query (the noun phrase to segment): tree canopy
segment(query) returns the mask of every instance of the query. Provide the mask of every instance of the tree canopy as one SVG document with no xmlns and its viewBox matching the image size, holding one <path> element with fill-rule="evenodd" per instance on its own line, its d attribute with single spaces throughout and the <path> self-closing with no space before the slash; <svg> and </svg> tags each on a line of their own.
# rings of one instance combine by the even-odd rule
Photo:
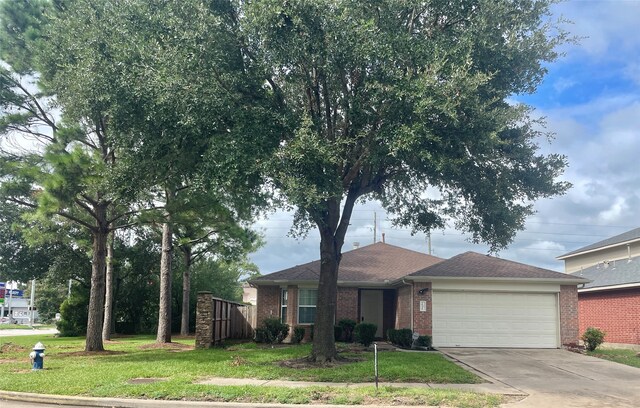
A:
<svg viewBox="0 0 640 408">
<path fill-rule="evenodd" d="M 452 220 L 458 229 L 470 233 L 474 242 L 487 242 L 494 251 L 506 247 L 532 210 L 533 200 L 563 193 L 568 185 L 557 180 L 565 165 L 564 156 L 540 154 L 538 144 L 545 137 L 528 107 L 509 101 L 513 95 L 535 91 L 545 72 L 544 63 L 556 59 L 556 46 L 566 40 L 566 33 L 556 31 L 548 16 L 550 2 L 525 0 L 393 1 L 362 2 L 355 0 L 286 1 L 243 2 L 240 25 L 248 54 L 262 67 L 282 119 L 282 141 L 267 170 L 279 192 L 297 208 L 297 227 L 316 226 L 320 231 L 322 269 L 320 278 L 313 357 L 322 361 L 336 357 L 331 331 L 335 314 L 337 274 L 342 247 L 354 204 L 361 199 L 379 199 L 396 224 L 426 231 Z"/>
<path fill-rule="evenodd" d="M 22 10 L 38 19 L 14 18 L 19 35 L 9 35 L 16 50 L 13 75 L 2 75 L 3 99 L 44 123 L 50 117 L 40 114 L 36 97 L 17 98 L 15 78 L 35 65 L 69 122 L 57 132 L 45 159 L 54 172 L 45 187 L 39 208 L 53 208 L 73 196 L 75 206 L 96 212 L 119 197 L 151 202 L 163 195 L 163 253 L 170 253 L 174 225 L 180 219 L 200 219 L 184 212 L 202 191 L 236 220 L 250 220 L 256 207 L 269 202 L 265 192 L 297 210 L 293 226 L 303 232 L 315 226 L 321 235 L 321 266 L 313 354 L 315 360 L 324 361 L 336 358 L 333 331 L 337 292 L 337 276 L 344 240 L 355 203 L 373 198 L 380 201 L 398 225 L 425 232 L 452 222 L 475 242 L 486 242 L 494 252 L 508 245 L 533 209 L 534 200 L 561 194 L 570 186 L 558 179 L 566 165 L 564 156 L 540 153 L 540 146 L 549 136 L 530 108 L 512 101 L 514 95 L 534 92 L 546 73 L 545 64 L 557 58 L 556 46 L 568 40 L 549 15 L 550 0 L 372 0 L 266 0 L 255 2 L 188 0 L 178 2 L 131 0 L 116 2 L 73 1 L 44 2 L 50 11 Z M 99 150 L 93 156 L 87 153 L 87 135 L 97 137 Z M 25 127 L 24 117 L 5 115 L 17 130 Z M 38 51 L 35 59 L 21 43 L 27 37 Z M 102 231 L 107 218 L 102 217 L 95 228 Z M 17 177 L 13 189 L 24 186 Z M 44 30 L 47 36 L 33 35 Z"/>
</svg>

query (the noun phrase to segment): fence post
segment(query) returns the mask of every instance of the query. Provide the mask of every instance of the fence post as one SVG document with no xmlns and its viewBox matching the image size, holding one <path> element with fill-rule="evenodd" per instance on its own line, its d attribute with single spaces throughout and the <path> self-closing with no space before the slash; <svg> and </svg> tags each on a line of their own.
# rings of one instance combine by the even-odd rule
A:
<svg viewBox="0 0 640 408">
<path fill-rule="evenodd" d="M 198 292 L 197 296 L 196 317 L 196 341 L 195 348 L 211 348 L 213 343 L 214 327 L 213 329 L 214 322 L 213 297 L 211 292 Z"/>
</svg>

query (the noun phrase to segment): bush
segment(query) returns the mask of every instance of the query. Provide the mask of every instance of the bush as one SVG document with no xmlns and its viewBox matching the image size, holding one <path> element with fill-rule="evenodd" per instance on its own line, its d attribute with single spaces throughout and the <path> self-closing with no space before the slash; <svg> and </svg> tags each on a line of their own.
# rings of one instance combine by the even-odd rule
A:
<svg viewBox="0 0 640 408">
<path fill-rule="evenodd" d="M 373 343 L 377 329 L 377 325 L 370 323 L 360 323 L 355 326 L 354 331 L 354 335 L 357 342 L 367 347 Z"/>
<path fill-rule="evenodd" d="M 406 328 L 404 329 L 391 329 L 387 331 L 388 340 L 393 344 L 402 348 L 411 348 L 413 342 L 412 331 Z"/>
<path fill-rule="evenodd" d="M 267 338 L 266 329 L 262 328 L 256 328 L 254 331 L 254 341 L 257 343 L 267 343 Z"/>
<path fill-rule="evenodd" d="M 354 329 L 356 325 L 356 321 L 349 319 L 342 319 L 337 323 L 341 330 L 341 340 L 345 342 L 353 342 Z"/>
<path fill-rule="evenodd" d="M 432 348 L 432 337 L 427 335 L 423 335 L 425 336 L 419 336 L 416 343 L 416 346 L 420 347 L 424 347 L 430 349 Z"/>
<path fill-rule="evenodd" d="M 337 342 L 342 341 L 342 329 L 341 327 L 336 325 L 335 327 L 334 325 L 334 341 Z"/>
<path fill-rule="evenodd" d="M 55 323 L 56 325 L 61 337 L 69 337 L 82 336 L 86 335 L 88 312 L 88 299 L 81 295 L 77 294 L 73 294 L 72 296 L 65 300 L 60 307 L 61 319 Z"/>
<path fill-rule="evenodd" d="M 263 326 L 256 329 L 255 342 L 272 344 L 277 343 L 281 343 L 287 336 L 289 332 L 289 325 L 282 323 L 278 318 L 272 318 L 263 320 Z"/>
<path fill-rule="evenodd" d="M 589 351 L 593 351 L 600 345 L 604 342 L 605 332 L 597 328 L 589 327 L 585 331 L 581 337 L 584 343 L 587 350 Z"/>
<path fill-rule="evenodd" d="M 305 333 L 305 328 L 301 326 L 296 326 L 293 333 L 292 342 L 295 344 L 299 344 L 303 340 Z"/>
</svg>

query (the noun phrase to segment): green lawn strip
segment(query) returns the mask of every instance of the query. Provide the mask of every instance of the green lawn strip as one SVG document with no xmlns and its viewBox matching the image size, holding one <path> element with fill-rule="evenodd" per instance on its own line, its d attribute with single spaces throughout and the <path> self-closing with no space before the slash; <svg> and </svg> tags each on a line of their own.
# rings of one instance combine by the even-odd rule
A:
<svg viewBox="0 0 640 408">
<path fill-rule="evenodd" d="M 22 329 L 31 329 L 31 327 L 27 325 L 11 324 L 0 324 L 0 330 Z"/>
<path fill-rule="evenodd" d="M 105 344 L 108 354 L 83 354 L 84 338 L 57 338 L 49 336 L 0 337 L 0 390 L 105 397 L 139 397 L 144 398 L 260 402 L 367 404 L 445 405 L 465 407 L 490 407 L 498 405 L 502 397 L 451 390 L 425 389 L 383 388 L 375 395 L 371 387 L 352 388 L 326 387 L 292 388 L 260 386 L 222 386 L 194 384 L 198 380 L 216 377 L 345 382 L 373 382 L 373 356 L 370 352 L 345 354 L 347 358 L 363 360 L 328 368 L 313 368 L 305 369 L 285 367 L 278 362 L 304 357 L 310 353 L 310 345 L 267 348 L 249 343 L 205 350 L 172 350 L 152 348 L 154 336 L 139 336 L 115 339 Z M 436 353 L 380 352 L 379 357 L 380 381 L 401 382 L 479 383 L 479 378 L 448 361 Z M 36 341 L 42 341 L 46 347 L 45 370 L 34 372 L 30 370 L 28 355 Z M 137 378 L 159 378 L 163 381 L 147 384 L 130 384 L 129 380 Z M 194 339 L 174 339 L 181 344 L 193 345 Z"/>
<path fill-rule="evenodd" d="M 608 360 L 627 365 L 640 368 L 640 357 L 637 356 L 638 352 L 637 350 L 623 349 L 597 349 L 592 352 L 587 352 L 588 355 Z"/>
</svg>

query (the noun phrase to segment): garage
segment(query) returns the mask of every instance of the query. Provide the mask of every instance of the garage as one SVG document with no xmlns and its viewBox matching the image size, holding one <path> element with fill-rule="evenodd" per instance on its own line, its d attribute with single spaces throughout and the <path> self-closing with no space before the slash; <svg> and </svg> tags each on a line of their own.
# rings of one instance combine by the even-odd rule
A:
<svg viewBox="0 0 640 408">
<path fill-rule="evenodd" d="M 434 290 L 432 299 L 433 343 L 435 347 L 503 347 L 526 348 L 557 348 L 559 344 L 559 319 L 557 293 L 483 292 L 444 290 Z"/>
</svg>

